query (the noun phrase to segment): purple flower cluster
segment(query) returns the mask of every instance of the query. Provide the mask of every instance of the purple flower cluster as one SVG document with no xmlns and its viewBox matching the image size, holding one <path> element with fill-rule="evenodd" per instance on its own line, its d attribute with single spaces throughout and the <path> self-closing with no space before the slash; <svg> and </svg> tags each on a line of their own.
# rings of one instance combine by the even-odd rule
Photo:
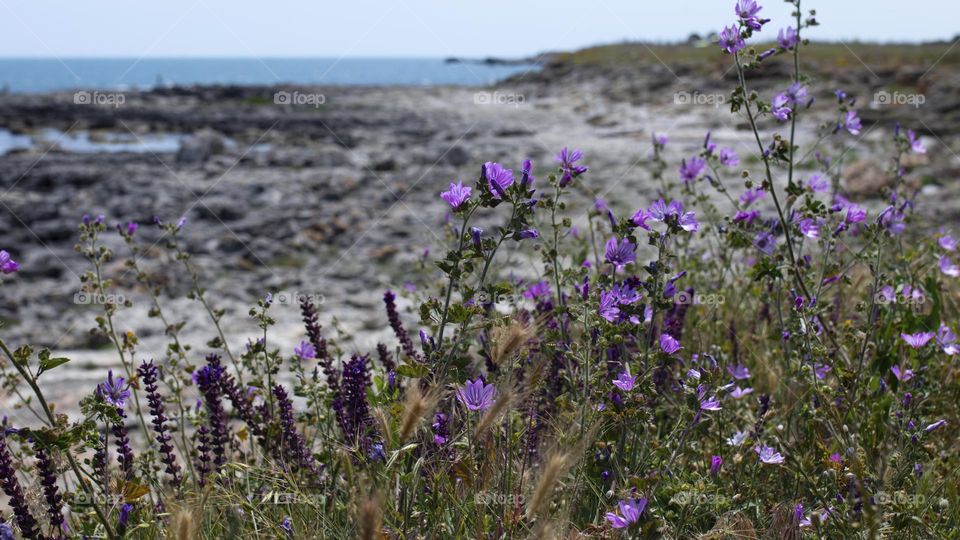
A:
<svg viewBox="0 0 960 540">
<path fill-rule="evenodd" d="M 133 462 L 134 458 L 127 431 L 126 424 L 127 417 L 124 407 L 125 402 L 131 395 L 124 378 L 120 377 L 115 378 L 110 369 L 107 379 L 98 385 L 97 392 L 105 401 L 116 408 L 117 418 L 111 427 L 118 453 L 117 459 L 127 479 L 133 478 Z"/>
<path fill-rule="evenodd" d="M 41 538 L 37 520 L 30 514 L 23 490 L 19 484 L 16 471 L 10 451 L 7 445 L 7 434 L 0 428 L 0 487 L 9 499 L 8 504 L 12 509 L 21 534 L 25 539 L 36 540 Z"/>
<path fill-rule="evenodd" d="M 368 367 L 368 357 L 364 355 L 354 354 L 348 362 L 344 365 L 342 381 L 343 385 L 343 429 L 348 444 L 359 445 L 365 450 L 369 449 L 371 442 L 371 433 L 373 429 L 373 423 L 370 414 L 367 393 L 371 383 Z"/>
<path fill-rule="evenodd" d="M 34 441 L 35 455 L 37 459 L 37 467 L 39 479 L 43 490 L 45 501 L 47 504 L 47 512 L 51 531 L 61 531 L 64 525 L 64 519 L 62 513 L 62 496 L 58 493 L 57 478 L 57 474 L 53 463 L 49 456 L 48 452 L 38 441 Z"/>
<path fill-rule="evenodd" d="M 290 469 L 307 473 L 313 476 L 314 481 L 320 481 L 320 470 L 316 465 L 312 454 L 303 436 L 297 428 L 292 402 L 283 386 L 278 384 L 272 390 L 279 413 L 281 440 L 279 446 L 279 460 Z"/>
<path fill-rule="evenodd" d="M 138 374 L 146 392 L 150 411 L 152 418 L 151 422 L 156 435 L 155 439 L 157 443 L 161 461 L 166 467 L 165 471 L 170 477 L 170 484 L 178 488 L 181 482 L 180 470 L 171 440 L 165 410 L 164 401 L 158 390 L 158 369 L 152 361 L 148 362 L 144 361 L 138 369 Z"/>
<path fill-rule="evenodd" d="M 213 465 L 218 471 L 228 462 L 227 453 L 230 437 L 227 421 L 227 416 L 222 403 L 224 369 L 217 354 L 211 354 L 207 356 L 207 364 L 193 373 L 193 379 L 203 397 L 203 401 L 207 414 L 207 421 L 209 428 L 211 449 L 213 453 Z"/>
<path fill-rule="evenodd" d="M 404 353 L 412 360 L 420 361 L 421 357 L 416 351 L 413 342 L 402 323 L 395 303 L 396 297 L 392 290 L 387 290 L 383 297 L 390 325 L 399 342 Z"/>
</svg>

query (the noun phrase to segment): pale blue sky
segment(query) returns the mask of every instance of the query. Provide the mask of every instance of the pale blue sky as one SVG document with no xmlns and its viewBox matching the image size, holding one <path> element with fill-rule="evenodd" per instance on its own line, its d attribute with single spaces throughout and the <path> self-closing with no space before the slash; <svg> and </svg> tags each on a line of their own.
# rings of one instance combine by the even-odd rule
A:
<svg viewBox="0 0 960 540">
<path fill-rule="evenodd" d="M 280 56 L 520 56 L 547 50 L 565 50 L 626 39 L 677 40 L 695 32 L 716 30 L 733 21 L 733 0 L 347 0 L 259 0 L 0 0 L 0 57 L 45 56 L 73 57 Z M 804 2 L 805 9 L 816 8 L 823 26 L 810 32 L 813 39 L 889 41 L 947 40 L 960 33 L 960 0 L 813 0 Z M 760 0 L 765 7 L 761 14 L 774 19 L 765 35 L 775 35 L 776 29 L 788 23 L 790 6 L 781 0 Z"/>
</svg>

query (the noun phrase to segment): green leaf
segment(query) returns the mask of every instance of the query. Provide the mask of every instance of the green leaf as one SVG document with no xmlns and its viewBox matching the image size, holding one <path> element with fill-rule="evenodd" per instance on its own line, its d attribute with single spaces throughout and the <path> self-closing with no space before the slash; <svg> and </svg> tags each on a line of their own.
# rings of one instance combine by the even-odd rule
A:
<svg viewBox="0 0 960 540">
<path fill-rule="evenodd" d="M 41 354 L 39 365 L 40 370 L 38 374 L 44 373 L 69 362 L 70 358 L 60 357 L 50 358 L 47 354 L 46 358 L 41 352 Z"/>
</svg>

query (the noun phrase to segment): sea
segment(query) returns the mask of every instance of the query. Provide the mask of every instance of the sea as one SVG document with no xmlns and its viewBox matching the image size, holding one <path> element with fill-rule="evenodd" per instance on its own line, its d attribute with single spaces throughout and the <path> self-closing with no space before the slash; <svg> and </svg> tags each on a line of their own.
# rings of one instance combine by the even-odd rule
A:
<svg viewBox="0 0 960 540">
<path fill-rule="evenodd" d="M 485 86 L 513 75 L 537 69 L 537 65 L 492 63 L 467 61 L 451 62 L 441 58 L 101 58 L 0 58 L 0 91 L 11 93 L 40 93 L 81 89 L 120 90 L 182 85 L 273 85 L 292 84 L 315 85 L 412 86 L 450 85 L 465 86 Z"/>
</svg>

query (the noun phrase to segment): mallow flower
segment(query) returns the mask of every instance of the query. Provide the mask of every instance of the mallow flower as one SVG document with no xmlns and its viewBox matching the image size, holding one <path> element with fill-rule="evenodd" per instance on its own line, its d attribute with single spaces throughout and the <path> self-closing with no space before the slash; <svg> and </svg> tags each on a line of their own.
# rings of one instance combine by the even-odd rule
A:
<svg viewBox="0 0 960 540">
<path fill-rule="evenodd" d="M 484 384 L 483 380 L 478 378 L 475 382 L 468 380 L 462 385 L 457 388 L 456 395 L 457 399 L 466 406 L 468 410 L 475 411 L 480 411 L 485 410 L 493 405 L 496 389 L 493 384 Z"/>
<path fill-rule="evenodd" d="M 627 265 L 634 263 L 636 259 L 635 251 L 637 246 L 625 238 L 618 242 L 616 237 L 612 237 L 606 242 L 605 255 L 605 261 L 613 265 L 619 272 Z"/>
<path fill-rule="evenodd" d="M 923 347 L 936 336 L 934 332 L 920 332 L 912 334 L 901 333 L 901 337 L 910 347 L 918 349 Z"/>
<path fill-rule="evenodd" d="M 780 29 L 777 40 L 781 48 L 785 50 L 789 50 L 796 46 L 799 40 L 797 31 L 791 25 L 783 29 Z"/>
<path fill-rule="evenodd" d="M 621 390 L 625 392 L 631 391 L 634 387 L 638 376 L 631 376 L 628 372 L 624 371 L 617 378 L 612 381 L 612 384 Z"/>
<path fill-rule="evenodd" d="M 631 499 L 621 500 L 618 505 L 619 515 L 613 512 L 609 512 L 604 516 L 614 529 L 626 528 L 638 521 L 646 506 L 648 501 L 647 497 L 643 497 L 639 499 Z"/>
<path fill-rule="evenodd" d="M 718 44 L 724 51 L 730 54 L 735 54 L 745 47 L 745 43 L 737 28 L 728 26 L 723 29 L 720 34 Z"/>
<path fill-rule="evenodd" d="M 754 449 L 758 456 L 760 461 L 765 464 L 780 464 L 784 463 L 785 459 L 783 456 L 772 447 L 766 446 L 762 447 L 758 445 Z"/>
<path fill-rule="evenodd" d="M 501 199 L 506 195 L 506 191 L 514 182 L 514 178 L 513 171 L 509 169 L 505 169 L 502 165 L 492 162 L 487 162 L 484 166 L 484 171 L 489 188 L 492 195 L 495 199 Z"/>
<path fill-rule="evenodd" d="M 667 333 L 661 333 L 659 340 L 661 350 L 667 354 L 671 355 L 682 349 L 680 342 Z"/>
<path fill-rule="evenodd" d="M 472 190 L 469 186 L 464 186 L 461 180 L 456 184 L 450 183 L 448 191 L 441 192 L 441 198 L 449 204 L 453 210 L 459 210 L 470 197 Z"/>
<path fill-rule="evenodd" d="M 8 252 L 4 250 L 0 250 L 0 271 L 4 274 L 9 274 L 17 272 L 20 268 L 20 264 L 13 260 Z"/>
<path fill-rule="evenodd" d="M 567 147 L 563 147 L 559 153 L 555 156 L 555 160 L 560 163 L 561 175 L 560 185 L 565 186 L 579 176 L 588 171 L 588 167 L 575 164 L 584 157 L 583 151 L 577 150 L 570 151 Z"/>
</svg>

